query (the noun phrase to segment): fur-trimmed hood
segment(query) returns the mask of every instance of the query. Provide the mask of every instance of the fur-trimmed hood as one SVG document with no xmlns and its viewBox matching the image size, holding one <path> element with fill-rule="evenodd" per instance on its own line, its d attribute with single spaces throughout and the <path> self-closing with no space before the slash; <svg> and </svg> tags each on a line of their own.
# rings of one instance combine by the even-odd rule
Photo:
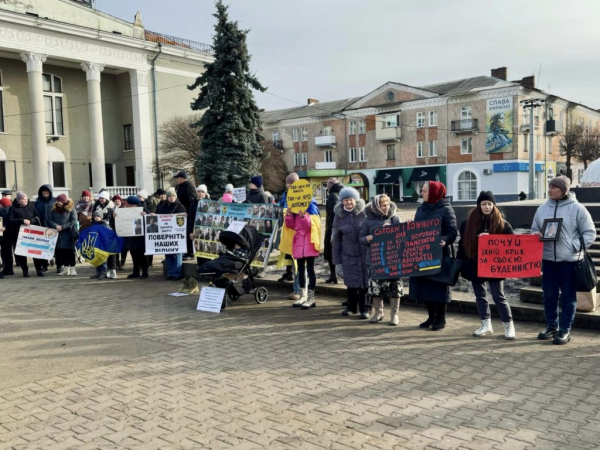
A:
<svg viewBox="0 0 600 450">
<path fill-rule="evenodd" d="M 359 198 L 356 202 L 356 207 L 351 211 L 346 211 L 343 206 L 342 202 L 337 203 L 334 208 L 334 212 L 336 216 L 343 217 L 343 214 L 346 213 L 357 215 L 364 211 L 366 206 L 364 200 Z"/>
<path fill-rule="evenodd" d="M 75 205 L 72 199 L 69 199 L 67 203 L 66 203 L 61 207 L 59 208 L 55 202 L 53 206 L 52 207 L 52 211 L 56 211 L 61 212 L 63 211 L 67 213 L 72 212 L 75 206 Z"/>
<path fill-rule="evenodd" d="M 369 202 L 366 206 L 366 210 L 365 212 L 368 219 L 377 219 L 381 220 L 386 219 L 392 217 L 396 214 L 397 208 L 396 204 L 394 202 L 390 202 L 390 208 L 386 217 L 383 216 L 374 210 L 372 206 L 372 202 Z"/>
</svg>

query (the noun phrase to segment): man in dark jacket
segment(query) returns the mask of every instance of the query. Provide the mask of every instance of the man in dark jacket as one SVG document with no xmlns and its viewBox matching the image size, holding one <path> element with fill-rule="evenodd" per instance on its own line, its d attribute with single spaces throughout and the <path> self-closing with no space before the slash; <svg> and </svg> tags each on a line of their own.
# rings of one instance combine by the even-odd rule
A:
<svg viewBox="0 0 600 450">
<path fill-rule="evenodd" d="M 1 273 L 0 271 L 0 278 L 4 278 L 4 275 L 14 275 L 13 267 L 13 263 L 12 242 L 11 244 L 8 228 L 8 216 L 12 203 L 9 198 L 2 198 L 0 201 L 0 217 L 3 221 L 0 225 L 0 230 L 2 233 L 0 236 L 0 253 L 4 267 Z"/>
<path fill-rule="evenodd" d="M 189 180 L 189 175 L 186 170 L 182 170 L 175 175 L 177 183 L 175 190 L 177 195 L 177 199 L 185 209 L 185 212 L 189 211 L 190 206 L 194 199 L 196 199 L 196 190 L 193 184 Z M 188 235 L 187 240 L 187 254 L 183 255 L 183 260 L 189 260 L 193 259 L 193 244 Z"/>
<path fill-rule="evenodd" d="M 53 197 L 53 192 L 52 188 L 49 184 L 45 184 L 40 187 L 38 191 L 38 196 L 36 200 L 34 205 L 38 213 L 41 222 L 41 226 L 48 227 L 48 220 L 51 213 L 52 208 L 56 201 L 56 197 Z M 48 271 L 48 261 L 43 260 L 42 265 L 44 273 Z"/>
<path fill-rule="evenodd" d="M 324 239 L 324 259 L 328 262 L 330 271 L 330 276 L 326 281 L 326 283 L 338 284 L 338 280 L 335 271 L 335 267 L 333 263 L 332 248 L 333 221 L 335 217 L 335 213 L 334 209 L 339 200 L 339 193 L 344 187 L 336 177 L 331 177 L 328 181 L 327 186 L 328 196 L 326 202 L 326 227 Z"/>
<path fill-rule="evenodd" d="M 14 249 L 16 248 L 20 227 L 23 225 L 41 225 L 41 221 L 37 211 L 33 203 L 29 202 L 27 195 L 23 191 L 18 191 L 16 198 L 11 207 L 8 216 L 8 221 L 10 229 L 10 238 Z M 27 258 L 23 256 L 16 256 L 17 261 L 22 270 L 24 277 L 29 277 L 27 262 Z M 34 258 L 34 264 L 38 276 L 43 277 L 42 263 L 41 259 Z"/>
<path fill-rule="evenodd" d="M 251 181 L 249 187 L 249 191 L 247 195 L 247 202 L 254 204 L 264 204 L 269 203 L 269 199 L 267 194 L 265 193 L 263 185 L 263 179 L 261 175 L 256 175 L 251 178 Z"/>
</svg>

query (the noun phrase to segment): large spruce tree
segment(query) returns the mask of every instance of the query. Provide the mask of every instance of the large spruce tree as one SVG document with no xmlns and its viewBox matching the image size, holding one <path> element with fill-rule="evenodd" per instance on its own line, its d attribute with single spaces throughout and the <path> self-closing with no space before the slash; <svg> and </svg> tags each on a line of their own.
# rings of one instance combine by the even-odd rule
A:
<svg viewBox="0 0 600 450">
<path fill-rule="evenodd" d="M 258 107 L 255 102 L 252 88 L 262 92 L 266 90 L 249 70 L 250 58 L 246 42 L 248 31 L 239 29 L 237 22 L 229 20 L 228 7 L 218 0 L 216 4 L 217 11 L 214 15 L 217 19 L 213 41 L 215 61 L 206 65 L 206 71 L 188 88 L 193 91 L 200 86 L 200 93 L 192 105 L 192 110 L 204 112 L 200 120 L 191 126 L 199 129 L 198 134 L 202 140 L 200 153 L 196 162 L 197 166 L 198 182 L 205 183 L 212 194 L 221 194 L 227 183 L 232 183 L 236 188 L 247 185 L 251 177 L 259 172 L 261 161 L 264 156 L 262 146 L 258 143 L 263 139 L 259 132 L 261 126 Z"/>
</svg>

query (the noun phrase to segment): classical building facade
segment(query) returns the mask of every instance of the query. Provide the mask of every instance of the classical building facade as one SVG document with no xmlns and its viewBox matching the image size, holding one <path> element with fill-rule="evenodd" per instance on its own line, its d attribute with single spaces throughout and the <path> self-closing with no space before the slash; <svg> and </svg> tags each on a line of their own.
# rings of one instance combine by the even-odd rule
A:
<svg viewBox="0 0 600 450">
<path fill-rule="evenodd" d="M 14 2 L 0 2 L 0 188 L 36 193 L 40 185 L 49 183 L 57 190 L 78 198 L 82 189 L 98 190 L 105 187 L 116 193 L 130 194 L 143 187 L 152 192 L 167 174 L 160 174 L 156 128 L 176 115 L 191 115 L 190 105 L 194 94 L 186 88 L 204 71 L 204 64 L 213 60 L 210 46 L 145 30 L 139 12 L 131 23 L 97 11 L 92 0 L 21 0 Z"/>
<path fill-rule="evenodd" d="M 537 196 L 542 199 L 546 194 L 546 180 L 563 171 L 564 157 L 560 152 L 561 136 L 570 124 L 598 127 L 600 120 L 599 111 L 548 94 L 536 88 L 534 77 L 527 77 L 517 81 L 508 81 L 507 68 L 493 69 L 491 76 L 483 76 L 419 87 L 390 82 L 361 97 L 323 103 L 310 98 L 306 106 L 262 113 L 266 136 L 271 139 L 283 150 L 289 169 L 310 180 L 317 200 L 323 203 L 327 178 L 333 175 L 344 178 L 347 184 L 357 187 L 366 199 L 385 191 L 397 201 L 410 201 L 418 195 L 423 184 L 429 180 L 443 181 L 455 202 L 474 202 L 480 190 L 493 190 L 500 201 L 516 200 L 521 191 L 528 192 L 530 136 L 533 132 L 533 150 L 535 154 L 535 183 Z M 534 111 L 534 124 L 532 131 L 530 113 L 524 111 L 520 101 L 535 98 L 546 100 L 543 106 Z"/>
</svg>

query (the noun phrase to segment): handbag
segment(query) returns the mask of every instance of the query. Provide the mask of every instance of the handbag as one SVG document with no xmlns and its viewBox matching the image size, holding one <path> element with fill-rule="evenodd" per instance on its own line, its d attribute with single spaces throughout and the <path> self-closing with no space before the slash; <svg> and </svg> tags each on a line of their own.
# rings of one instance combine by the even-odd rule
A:
<svg viewBox="0 0 600 450">
<path fill-rule="evenodd" d="M 583 257 L 576 262 L 575 270 L 576 280 L 576 292 L 589 292 L 597 286 L 598 281 L 597 279 L 596 268 L 593 261 L 586 248 L 582 237 L 580 237 L 580 242 L 581 248 L 579 255 L 583 253 Z"/>
<path fill-rule="evenodd" d="M 441 271 L 437 274 L 425 277 L 432 281 L 450 286 L 455 286 L 458 281 L 460 274 L 460 270 L 462 265 L 462 261 L 460 259 L 456 259 L 455 254 L 454 247 L 455 246 L 451 245 L 451 257 L 445 256 L 442 258 Z"/>
</svg>

